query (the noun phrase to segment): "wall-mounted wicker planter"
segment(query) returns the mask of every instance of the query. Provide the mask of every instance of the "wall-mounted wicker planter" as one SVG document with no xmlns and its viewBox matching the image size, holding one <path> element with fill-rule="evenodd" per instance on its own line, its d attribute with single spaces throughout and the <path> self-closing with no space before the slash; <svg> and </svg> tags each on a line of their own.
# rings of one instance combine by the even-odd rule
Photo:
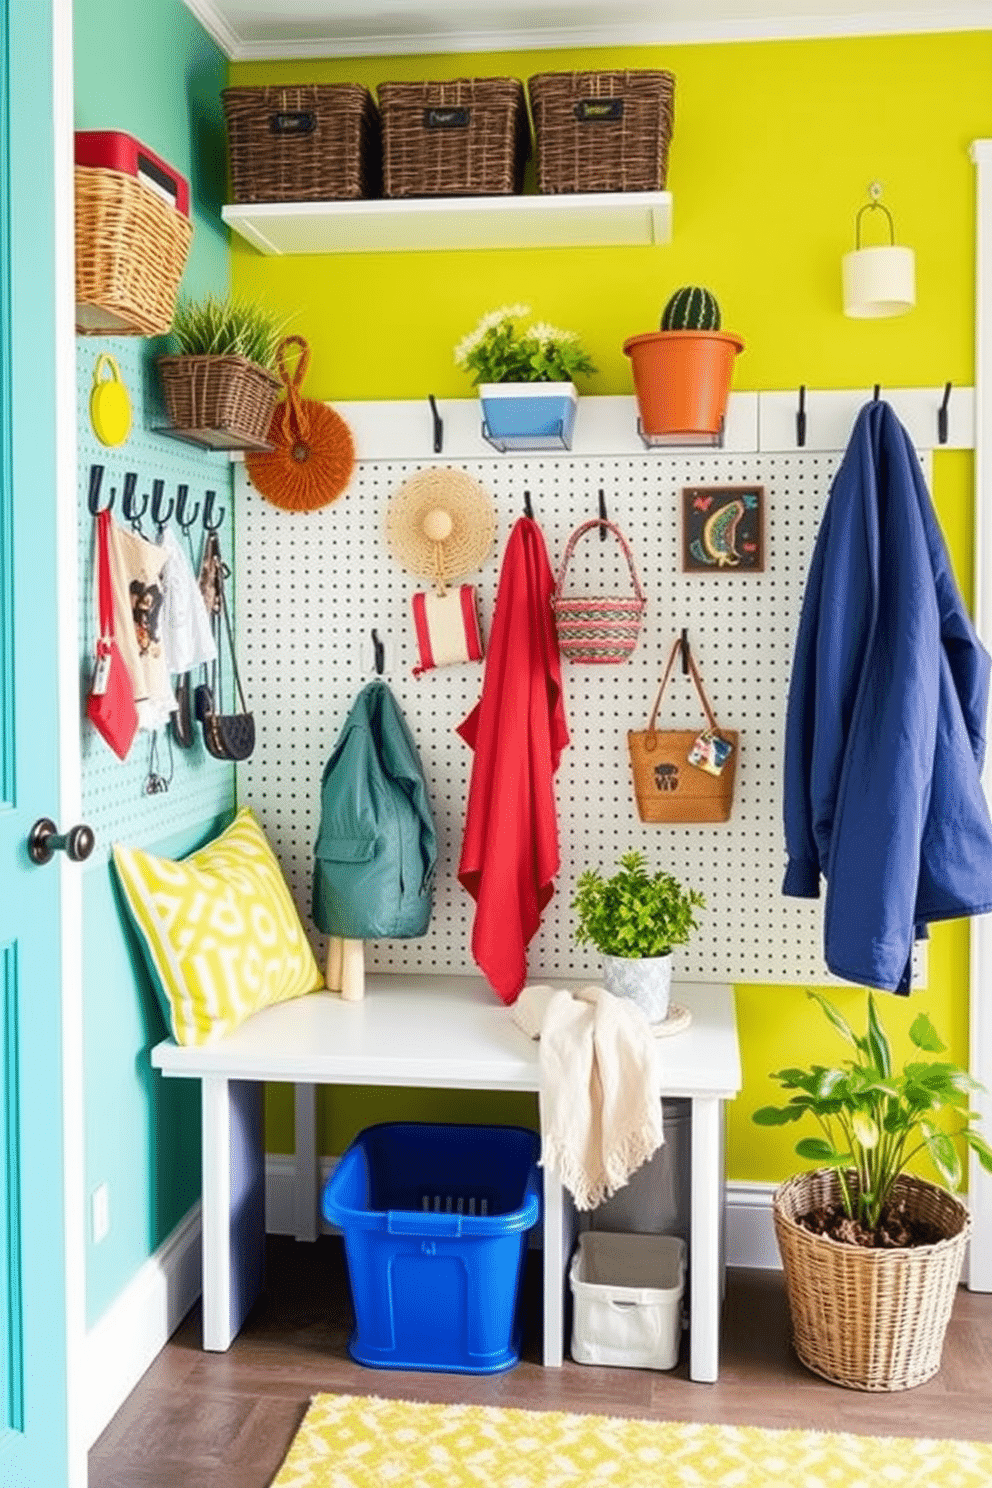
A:
<svg viewBox="0 0 992 1488">
<path fill-rule="evenodd" d="M 273 373 L 241 356 L 192 356 L 174 355 L 159 357 L 158 364 L 170 432 L 199 444 L 218 449 L 269 449 L 268 430 L 281 384 Z"/>
<path fill-rule="evenodd" d="M 839 1182 L 833 1169 L 799 1174 L 782 1184 L 773 1197 L 773 1217 L 784 1269 L 795 1351 L 807 1369 L 848 1388 L 877 1392 L 908 1389 L 933 1377 L 940 1367 L 943 1342 L 961 1272 L 971 1221 L 963 1202 L 939 1186 L 905 1175 L 897 1181 L 893 1198 L 906 1204 L 906 1218 L 928 1220 L 946 1237 L 931 1245 L 888 1249 L 867 1249 L 811 1233 L 797 1222 L 799 1216 L 839 1202 Z"/>
</svg>

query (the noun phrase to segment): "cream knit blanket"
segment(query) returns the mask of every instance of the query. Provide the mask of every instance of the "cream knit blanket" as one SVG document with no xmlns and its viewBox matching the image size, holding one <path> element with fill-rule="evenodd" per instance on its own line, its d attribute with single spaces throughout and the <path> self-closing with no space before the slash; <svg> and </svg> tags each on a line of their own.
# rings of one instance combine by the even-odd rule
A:
<svg viewBox="0 0 992 1488">
<path fill-rule="evenodd" d="M 526 985 L 510 1010 L 515 1022 L 532 1038 L 540 1038 L 539 1062 L 541 1079 L 539 1095 L 543 1166 L 557 1174 L 580 1210 L 593 1209 L 620 1188 L 663 1142 L 662 1107 L 654 1037 L 645 1013 L 632 1002 L 591 985 L 573 992 L 541 985 Z"/>
</svg>

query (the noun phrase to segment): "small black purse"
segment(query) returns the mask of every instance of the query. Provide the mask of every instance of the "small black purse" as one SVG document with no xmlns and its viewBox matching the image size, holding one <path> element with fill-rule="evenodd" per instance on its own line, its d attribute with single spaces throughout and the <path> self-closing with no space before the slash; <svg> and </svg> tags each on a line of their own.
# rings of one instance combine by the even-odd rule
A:
<svg viewBox="0 0 992 1488">
<path fill-rule="evenodd" d="M 200 588 L 206 602 L 217 646 L 217 660 L 211 664 L 209 679 L 207 665 L 203 667 L 204 681 L 194 689 L 194 712 L 202 727 L 205 746 L 213 757 L 229 761 L 244 761 L 252 755 L 256 740 L 254 716 L 247 706 L 238 670 L 232 629 L 226 599 L 224 581 L 229 572 L 221 557 L 217 535 L 211 531 L 207 534 L 199 578 Z M 223 698 L 221 615 L 223 620 L 236 688 L 241 707 L 241 712 L 227 713 L 218 710 Z"/>
</svg>

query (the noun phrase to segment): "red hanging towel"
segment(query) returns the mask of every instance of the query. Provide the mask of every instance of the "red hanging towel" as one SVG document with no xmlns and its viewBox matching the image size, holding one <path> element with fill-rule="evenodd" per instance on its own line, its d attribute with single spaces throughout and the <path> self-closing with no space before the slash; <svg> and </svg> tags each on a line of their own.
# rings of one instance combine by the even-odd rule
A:
<svg viewBox="0 0 992 1488">
<path fill-rule="evenodd" d="M 553 777 L 569 738 L 562 695 L 559 651 L 551 604 L 554 582 L 541 530 L 526 516 L 514 525 L 503 560 L 480 701 L 456 731 L 475 751 L 469 789 L 466 826 L 458 878 L 477 903 L 472 938 L 473 957 L 504 1003 L 513 1003 L 527 980 L 526 949 L 553 894 L 553 879 L 560 865 Z"/>
</svg>

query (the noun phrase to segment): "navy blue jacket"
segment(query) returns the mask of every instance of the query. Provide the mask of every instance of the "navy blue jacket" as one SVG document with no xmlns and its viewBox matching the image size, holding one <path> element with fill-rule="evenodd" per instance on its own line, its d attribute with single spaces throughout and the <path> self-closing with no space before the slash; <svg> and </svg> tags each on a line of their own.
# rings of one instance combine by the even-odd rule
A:
<svg viewBox="0 0 992 1488">
<path fill-rule="evenodd" d="M 991 666 L 957 591 L 944 541 L 910 439 L 889 405 L 879 399 L 862 408 L 832 487 L 815 545 L 798 633 L 786 722 L 784 810 L 788 862 L 783 893 L 817 898 L 821 873 L 827 882 L 824 922 L 825 959 L 830 971 L 852 982 L 907 993 L 913 940 L 926 934 L 926 923 L 992 910 L 992 825 L 981 781 Z"/>
</svg>

